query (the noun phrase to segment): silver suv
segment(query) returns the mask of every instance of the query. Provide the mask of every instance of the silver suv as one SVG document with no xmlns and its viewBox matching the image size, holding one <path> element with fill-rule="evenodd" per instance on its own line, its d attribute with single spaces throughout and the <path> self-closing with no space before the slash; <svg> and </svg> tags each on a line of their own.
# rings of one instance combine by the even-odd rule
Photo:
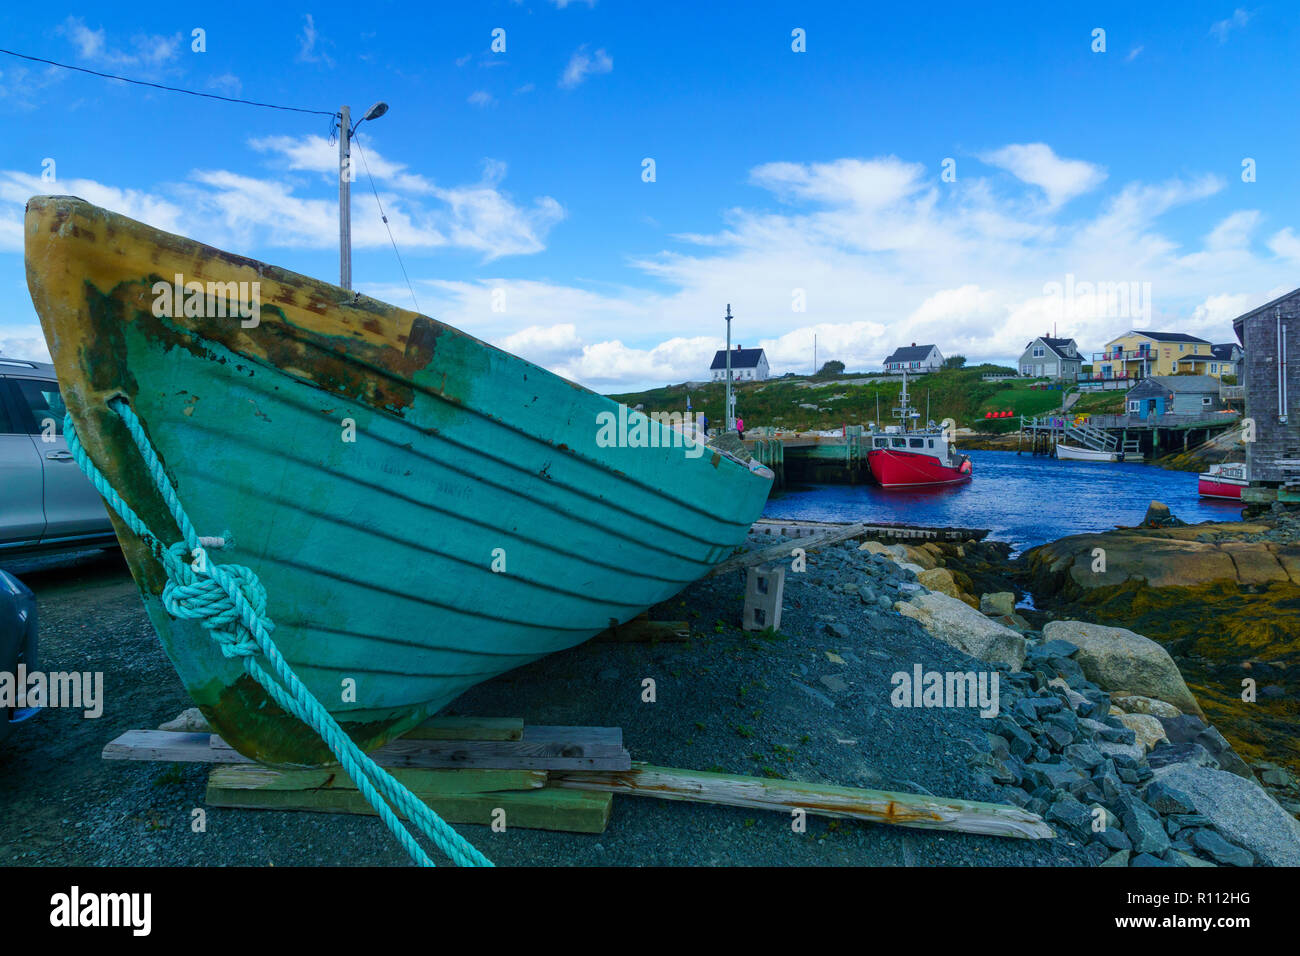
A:
<svg viewBox="0 0 1300 956">
<path fill-rule="evenodd" d="M 116 539 L 102 499 L 73 460 L 63 436 L 64 406 L 52 365 L 0 357 L 0 563 L 10 556 L 115 546 Z"/>
</svg>

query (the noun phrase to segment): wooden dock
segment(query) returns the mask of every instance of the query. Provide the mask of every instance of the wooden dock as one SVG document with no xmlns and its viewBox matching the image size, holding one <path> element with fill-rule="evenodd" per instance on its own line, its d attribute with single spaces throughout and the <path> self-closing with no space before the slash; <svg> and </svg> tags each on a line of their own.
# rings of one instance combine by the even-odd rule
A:
<svg viewBox="0 0 1300 956">
<path fill-rule="evenodd" d="M 870 436 L 861 425 L 847 426 L 843 435 L 827 435 L 776 431 L 767 427 L 751 430 L 743 440 L 745 446 L 756 459 L 773 470 L 776 475 L 775 487 L 784 487 L 787 481 L 818 483 L 840 483 L 855 484 L 868 480 L 866 458 L 870 445 Z"/>
<path fill-rule="evenodd" d="M 1093 414 L 1078 422 L 1068 413 L 1037 417 L 1020 416 L 1020 436 L 1028 442 L 1031 453 L 1051 455 L 1059 442 L 1100 450 L 1122 451 L 1129 456 L 1156 457 L 1192 447 L 1237 424 L 1241 417 L 1239 413 L 1217 413 L 1206 415 L 1180 415 L 1166 414 L 1144 418 L 1134 415 Z"/>
</svg>

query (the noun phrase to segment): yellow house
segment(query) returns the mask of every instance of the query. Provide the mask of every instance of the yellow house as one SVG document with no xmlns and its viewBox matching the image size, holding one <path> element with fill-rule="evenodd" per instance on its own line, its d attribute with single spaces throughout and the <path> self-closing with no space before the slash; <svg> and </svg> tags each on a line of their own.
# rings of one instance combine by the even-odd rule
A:
<svg viewBox="0 0 1300 956">
<path fill-rule="evenodd" d="M 1093 353 L 1093 378 L 1137 380 L 1155 375 L 1173 375 L 1182 371 L 1193 372 L 1193 357 L 1199 356 L 1210 362 L 1212 355 L 1212 343 L 1184 333 L 1132 330 L 1108 342 L 1102 352 Z M 1194 369 L 1199 372 L 1203 369 L 1199 365 Z"/>
</svg>

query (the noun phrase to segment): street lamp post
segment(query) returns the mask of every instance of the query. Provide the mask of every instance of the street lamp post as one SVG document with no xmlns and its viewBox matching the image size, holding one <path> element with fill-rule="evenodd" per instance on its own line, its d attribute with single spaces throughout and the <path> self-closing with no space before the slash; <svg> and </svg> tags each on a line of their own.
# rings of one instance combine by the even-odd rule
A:
<svg viewBox="0 0 1300 956">
<path fill-rule="evenodd" d="M 340 287 L 351 289 L 350 184 L 353 178 L 350 155 L 350 142 L 357 128 L 362 122 L 379 118 L 387 112 L 389 106 L 380 100 L 369 108 L 354 127 L 351 123 L 350 106 L 344 105 L 340 109 L 339 164 L 339 213 L 340 235 Z"/>
<path fill-rule="evenodd" d="M 732 393 L 731 339 L 731 324 L 732 316 L 730 307 L 728 303 L 726 315 L 727 330 L 726 339 L 726 380 L 724 420 L 726 424 L 725 429 L 729 433 L 734 427 L 734 409 Z"/>
</svg>

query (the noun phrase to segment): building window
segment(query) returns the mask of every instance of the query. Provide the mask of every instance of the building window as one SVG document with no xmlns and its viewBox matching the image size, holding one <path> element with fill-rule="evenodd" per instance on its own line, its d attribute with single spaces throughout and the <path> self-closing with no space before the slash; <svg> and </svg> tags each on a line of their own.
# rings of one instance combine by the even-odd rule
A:
<svg viewBox="0 0 1300 956">
<path fill-rule="evenodd" d="M 1212 400 L 1210 396 L 1205 396 L 1201 398 L 1201 403 L 1203 407 L 1208 407 L 1212 405 Z"/>
<path fill-rule="evenodd" d="M 1140 402 L 1137 400 L 1130 400 L 1128 404 L 1128 409 L 1130 413 L 1137 413 L 1140 409 Z"/>
<path fill-rule="evenodd" d="M 1044 348 L 1041 346 L 1035 346 L 1032 353 L 1033 357 L 1043 357 L 1044 353 Z"/>
<path fill-rule="evenodd" d="M 1211 363 L 1210 368 L 1211 373 L 1218 373 L 1218 363 Z"/>
</svg>

